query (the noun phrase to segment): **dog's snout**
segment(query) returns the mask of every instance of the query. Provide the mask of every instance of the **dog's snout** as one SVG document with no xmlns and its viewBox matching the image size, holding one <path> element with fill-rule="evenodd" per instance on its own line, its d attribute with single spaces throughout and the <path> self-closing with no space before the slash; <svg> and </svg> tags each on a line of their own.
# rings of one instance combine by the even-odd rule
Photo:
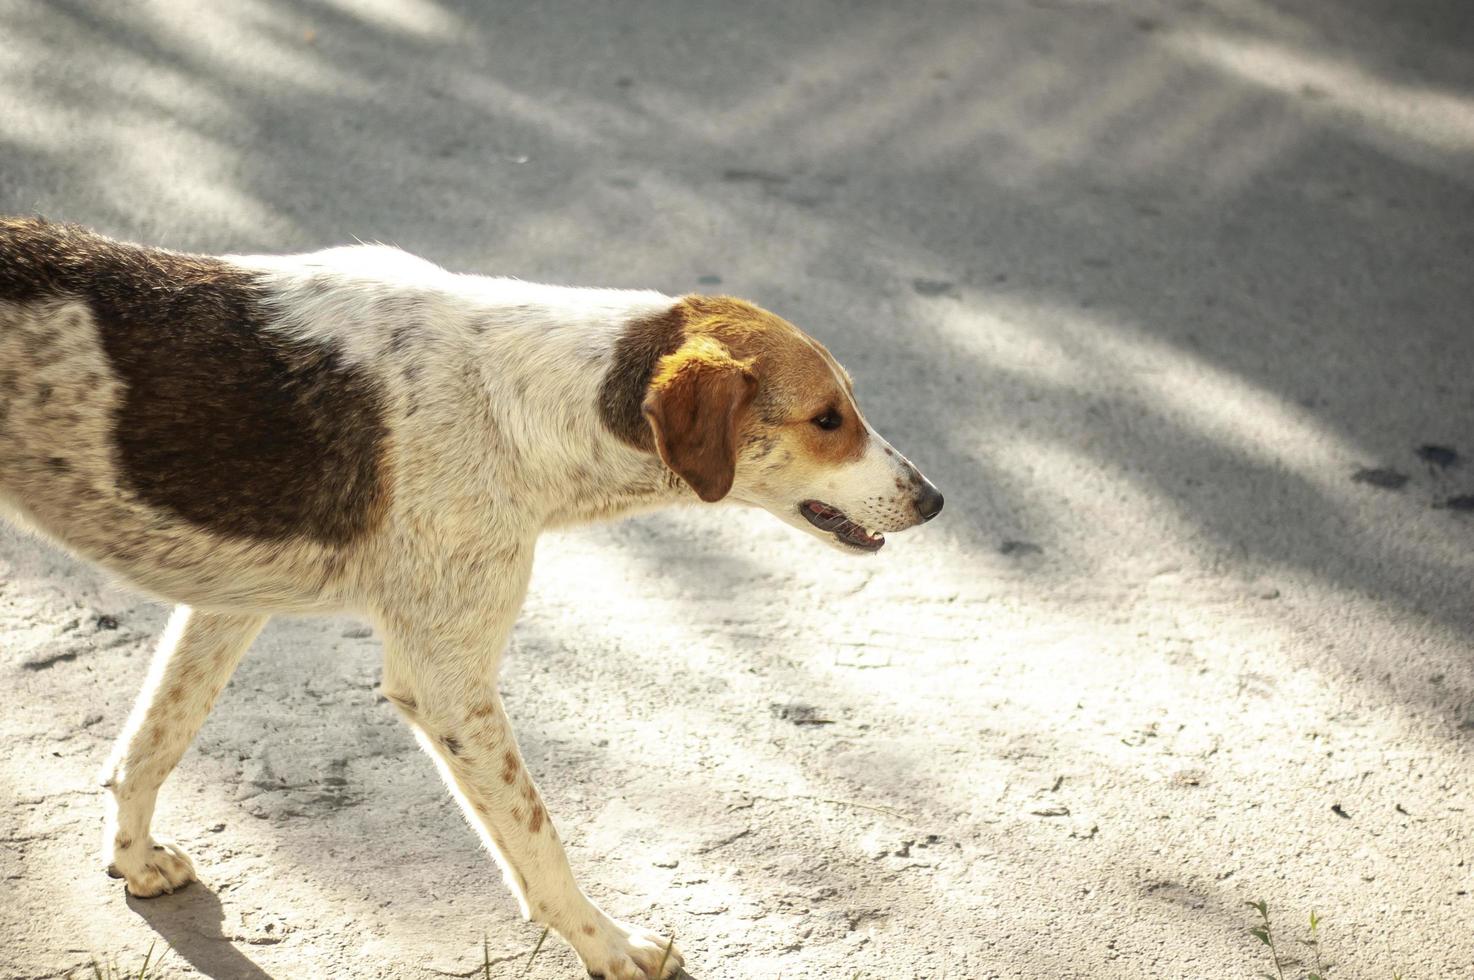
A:
<svg viewBox="0 0 1474 980">
<path fill-rule="evenodd" d="M 921 486 L 915 501 L 916 508 L 923 522 L 931 521 L 943 510 L 944 498 L 940 491 L 928 481 L 922 478 Z"/>
</svg>

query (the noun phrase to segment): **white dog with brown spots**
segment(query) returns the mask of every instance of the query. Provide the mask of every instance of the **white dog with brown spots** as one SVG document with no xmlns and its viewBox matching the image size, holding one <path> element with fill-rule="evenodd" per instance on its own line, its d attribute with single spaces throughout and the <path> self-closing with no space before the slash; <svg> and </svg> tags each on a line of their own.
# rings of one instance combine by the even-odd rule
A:
<svg viewBox="0 0 1474 980">
<path fill-rule="evenodd" d="M 105 769 L 109 870 L 137 897 L 169 892 L 195 877 L 189 857 L 151 834 L 155 798 L 252 640 L 273 612 L 354 612 L 370 618 L 384 641 L 384 692 L 412 726 L 516 893 L 524 914 L 563 935 L 591 974 L 614 980 L 674 974 L 683 960 L 661 935 L 614 920 L 583 895 L 516 744 L 496 689 L 500 658 L 527 586 L 536 539 L 544 529 L 698 499 L 752 504 L 856 554 L 880 549 L 884 534 L 917 525 L 940 512 L 942 495 L 865 423 L 846 373 L 822 346 L 777 316 L 735 299 L 557 287 L 450 272 L 391 248 L 361 246 L 288 257 L 202 257 L 118 243 L 77 228 L 28 219 L 0 219 L 0 511 L 176 606 L 134 710 Z"/>
</svg>

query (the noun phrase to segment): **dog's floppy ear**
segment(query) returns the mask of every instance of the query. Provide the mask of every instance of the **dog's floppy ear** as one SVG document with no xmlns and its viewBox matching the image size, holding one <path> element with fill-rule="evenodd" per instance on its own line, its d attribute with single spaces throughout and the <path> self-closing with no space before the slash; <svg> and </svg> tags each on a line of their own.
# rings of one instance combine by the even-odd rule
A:
<svg viewBox="0 0 1474 980">
<path fill-rule="evenodd" d="M 757 381 L 748 363 L 735 361 L 721 344 L 708 337 L 694 338 L 659 362 L 641 410 L 649 423 L 660 458 L 706 502 L 721 500 L 730 491 L 735 475 L 738 433 L 756 391 Z"/>
</svg>

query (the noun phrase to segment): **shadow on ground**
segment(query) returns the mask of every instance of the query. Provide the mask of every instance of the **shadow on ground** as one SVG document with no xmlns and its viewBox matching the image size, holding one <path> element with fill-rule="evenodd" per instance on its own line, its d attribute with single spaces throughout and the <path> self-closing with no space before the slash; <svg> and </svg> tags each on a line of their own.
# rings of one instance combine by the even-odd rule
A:
<svg viewBox="0 0 1474 980">
<path fill-rule="evenodd" d="M 12 109 L 0 147 L 0 203 L 183 249 L 282 251 L 361 239 L 391 241 L 455 268 L 567 282 L 743 293 L 818 333 L 855 374 L 870 417 L 948 493 L 947 519 L 926 532 L 949 581 L 1045 604 L 1113 582 L 1125 593 L 1166 570 L 1195 567 L 1228 582 L 1293 581 L 1308 597 L 1285 617 L 1320 640 L 1295 660 L 1461 753 L 1474 725 L 1471 517 L 1450 503 L 1474 492 L 1474 467 L 1417 456 L 1429 444 L 1474 458 L 1474 333 L 1467 328 L 1474 241 L 1474 30 L 1461 3 L 1216 1 L 1192 4 L 934 3 L 919 13 L 877 4 L 772 4 L 746 11 L 675 5 L 290 4 L 263 0 L 187 20 L 174 11 L 24 3 L 10 23 Z M 772 737 L 754 744 L 750 724 L 713 681 L 762 663 L 821 701 L 846 692 L 792 649 L 830 629 L 804 569 L 776 564 L 735 530 L 693 547 L 697 517 L 614 534 L 632 577 L 704 576 L 713 595 L 759 595 L 769 611 L 800 594 L 808 622 L 742 621 L 753 638 L 723 646 L 696 628 L 687 661 L 658 666 L 675 690 L 703 690 L 706 726 L 758 771 L 787 765 L 826 795 L 849 792 L 825 752 Z M 264 976 L 220 935 L 220 902 L 205 888 L 138 910 L 202 974 Z M 581 694 L 543 695 L 528 667 L 529 759 L 641 780 L 618 748 L 557 727 Z M 523 649 L 616 699 L 622 678 L 656 670 L 640 650 L 604 643 L 594 667 L 577 658 L 593 642 L 563 616 L 519 629 Z M 1078 757 L 1082 738 L 1044 717 L 1022 734 L 1041 757 Z M 915 789 L 926 813 L 966 811 L 976 790 L 938 777 Z M 693 836 L 731 801 L 712 789 L 685 815 L 658 818 Z M 690 621 L 727 626 L 743 612 L 675 596 Z M 849 864 L 812 887 L 886 895 Z M 867 701 L 874 732 L 915 727 L 913 712 Z M 1125 843 L 1118 866 L 1156 867 L 1150 843 Z M 393 839 L 396 813 L 355 824 L 371 840 Z M 269 703 L 258 710 L 290 743 L 295 715 Z M 282 844 L 294 863 L 311 864 L 318 840 Z M 1012 861 L 1027 862 L 1030 838 L 994 842 Z M 468 865 L 481 860 L 468 834 L 450 853 Z M 657 730 L 663 717 L 638 705 L 618 708 Z M 988 643 L 983 611 L 959 640 Z M 437 834 L 459 834 L 455 814 L 440 814 Z M 915 745 L 900 753 L 920 768 L 932 764 Z M 1234 899 L 1211 899 L 1225 919 Z"/>
</svg>

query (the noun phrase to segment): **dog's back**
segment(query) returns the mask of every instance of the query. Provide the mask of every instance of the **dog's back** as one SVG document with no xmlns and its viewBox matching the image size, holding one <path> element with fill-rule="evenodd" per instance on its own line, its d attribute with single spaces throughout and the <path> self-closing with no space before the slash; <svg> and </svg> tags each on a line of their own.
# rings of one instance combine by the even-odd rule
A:
<svg viewBox="0 0 1474 980">
<path fill-rule="evenodd" d="M 118 243 L 77 228 L 28 219 L 0 219 L 0 498 L 26 521 L 82 554 L 171 599 L 209 604 L 301 604 L 313 601 L 301 589 L 303 563 L 322 563 L 363 535 L 384 510 L 379 465 L 385 439 L 376 385 L 340 366 L 329 347 L 299 342 L 267 327 L 273 316 L 255 273 L 228 261 Z M 323 585 L 328 569 L 305 578 Z"/>
</svg>

